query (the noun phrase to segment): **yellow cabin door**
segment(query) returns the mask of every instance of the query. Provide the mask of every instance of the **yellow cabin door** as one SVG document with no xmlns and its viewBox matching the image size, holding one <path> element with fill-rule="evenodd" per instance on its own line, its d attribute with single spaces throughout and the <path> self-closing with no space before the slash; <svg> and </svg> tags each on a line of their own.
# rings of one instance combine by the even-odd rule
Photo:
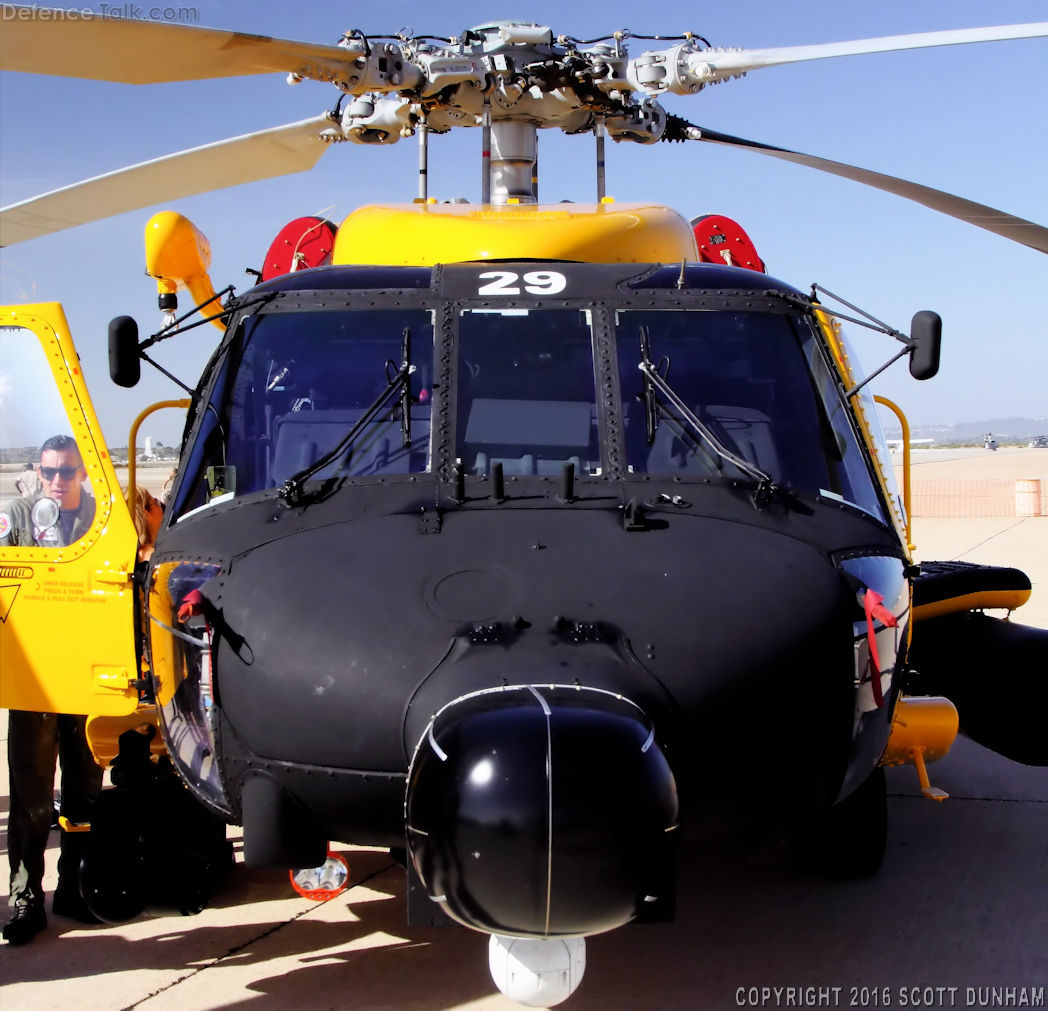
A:
<svg viewBox="0 0 1048 1011">
<path fill-rule="evenodd" d="M 122 715 L 135 711 L 137 700 L 132 575 L 138 540 L 79 367 L 79 360 L 60 304 L 45 304 L 0 307 L 0 708 L 83 714 Z M 45 490 L 41 478 L 41 447 L 59 435 L 73 438 L 85 473 L 76 473 L 82 509 L 52 506 L 67 475 L 73 480 L 71 467 L 44 467 L 43 476 L 51 479 Z M 46 463 L 68 463 L 70 447 L 61 452 L 46 451 Z M 86 494 L 94 501 L 93 518 L 89 518 Z"/>
</svg>

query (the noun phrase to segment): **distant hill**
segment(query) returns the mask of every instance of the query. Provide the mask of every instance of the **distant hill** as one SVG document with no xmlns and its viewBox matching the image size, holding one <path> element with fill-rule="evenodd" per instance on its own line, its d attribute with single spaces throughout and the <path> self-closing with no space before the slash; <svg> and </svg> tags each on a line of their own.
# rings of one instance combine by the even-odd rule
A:
<svg viewBox="0 0 1048 1011">
<path fill-rule="evenodd" d="M 0 465 L 24 465 L 28 463 L 38 464 L 40 449 L 38 445 L 29 446 L 0 448 Z M 155 460 L 173 462 L 177 460 L 178 454 L 178 446 L 166 446 L 158 443 L 153 447 Z M 128 447 L 110 447 L 110 456 L 116 465 L 126 465 L 128 457 Z M 143 451 L 142 447 L 137 447 L 136 455 L 140 457 Z"/>
<path fill-rule="evenodd" d="M 959 423 L 952 425 L 911 425 L 911 439 L 931 439 L 938 444 L 980 443 L 987 433 L 992 433 L 1000 445 L 1009 442 L 1025 442 L 1035 436 L 1048 435 L 1048 418 L 1000 418 L 987 420 Z M 901 438 L 899 426 L 886 426 L 885 432 L 887 439 Z"/>
</svg>

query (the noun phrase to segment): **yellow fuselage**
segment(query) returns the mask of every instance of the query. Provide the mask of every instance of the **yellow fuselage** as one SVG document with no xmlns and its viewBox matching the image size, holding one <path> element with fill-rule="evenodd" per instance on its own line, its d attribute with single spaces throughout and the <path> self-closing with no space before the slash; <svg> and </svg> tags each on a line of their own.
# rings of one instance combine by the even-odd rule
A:
<svg viewBox="0 0 1048 1011">
<path fill-rule="evenodd" d="M 608 204 L 501 205 L 441 204 L 367 205 L 352 212 L 340 225 L 331 258 L 335 264 L 418 266 L 479 260 L 564 260 L 582 262 L 680 263 L 699 259 L 692 228 L 681 215 L 667 207 L 654 204 Z"/>
</svg>

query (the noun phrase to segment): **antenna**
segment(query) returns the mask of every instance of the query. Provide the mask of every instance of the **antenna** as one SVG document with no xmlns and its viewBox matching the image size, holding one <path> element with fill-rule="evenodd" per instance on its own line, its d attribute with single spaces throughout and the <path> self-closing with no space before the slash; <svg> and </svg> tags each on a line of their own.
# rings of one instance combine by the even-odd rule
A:
<svg viewBox="0 0 1048 1011">
<path fill-rule="evenodd" d="M 605 163 L 605 124 L 603 115 L 595 118 L 594 129 L 596 144 L 596 202 L 600 205 L 606 194 Z"/>
<path fill-rule="evenodd" d="M 418 170 L 419 176 L 419 202 L 425 204 L 428 198 L 428 130 L 424 119 L 417 127 L 419 139 L 419 166 Z"/>
<path fill-rule="evenodd" d="M 483 106 L 482 119 L 482 169 L 481 192 L 481 203 L 485 205 L 491 203 L 491 184 L 492 162 L 491 156 L 492 130 L 490 99 L 485 95 Z"/>
</svg>

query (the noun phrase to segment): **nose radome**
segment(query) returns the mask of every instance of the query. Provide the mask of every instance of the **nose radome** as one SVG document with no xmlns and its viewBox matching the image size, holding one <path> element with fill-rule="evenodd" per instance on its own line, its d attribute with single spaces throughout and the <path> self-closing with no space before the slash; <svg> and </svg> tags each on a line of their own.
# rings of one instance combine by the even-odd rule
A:
<svg viewBox="0 0 1048 1011">
<path fill-rule="evenodd" d="M 632 920 L 648 903 L 671 899 L 674 832 L 678 819 L 675 779 L 645 714 L 628 699 L 597 689 L 527 685 L 485 691 L 454 701 L 435 716 L 416 750 L 409 776 L 407 799 L 408 844 L 414 866 L 428 892 L 454 918 L 473 928 L 504 935 L 541 937 L 583 935 L 612 929 Z"/>
</svg>

